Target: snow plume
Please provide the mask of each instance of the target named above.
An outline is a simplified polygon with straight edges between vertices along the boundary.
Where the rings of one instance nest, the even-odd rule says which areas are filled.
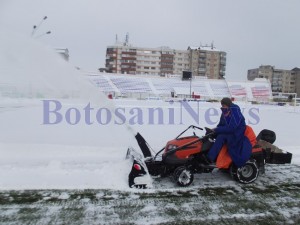
[[[127,187],[127,175],[130,169],[130,163],[124,160],[128,146],[136,142],[133,137],[134,132],[128,132],[127,124],[121,125],[111,124],[105,126],[95,122],[88,125],[84,122],[84,116],[76,114],[78,108],[83,113],[86,106],[90,104],[94,109],[103,108],[112,111],[114,107],[113,101],[109,99],[95,87],[73,66],[56,53],[52,48],[43,45],[35,39],[12,32],[8,29],[1,28],[0,33],[0,132],[0,150],[3,160],[10,159],[20,166],[24,172],[20,176],[24,178],[24,183],[19,186],[20,183],[14,183],[16,179],[10,181],[21,188],[48,188],[52,182],[52,188],[86,188],[91,187],[91,181],[101,180],[105,183],[107,188]],[[50,116],[59,115],[66,118],[69,112],[71,118],[77,118],[82,121],[76,126],[64,122],[52,126],[43,124],[44,100],[59,101],[62,107]],[[0,185],[0,189],[14,188],[9,181],[6,185]],[[70,178],[81,181],[79,186],[70,183]],[[69,169],[73,170],[74,164],[78,173],[68,173]],[[93,188],[99,188],[97,181]],[[1,180],[6,174],[0,173]],[[39,162],[43,157],[43,164]],[[63,185],[55,185],[59,182]],[[84,174],[79,171],[85,170]],[[88,165],[87,170],[83,168]],[[52,107],[52,111],[57,110]]]
[[[57,54],[54,49],[43,45],[35,39],[12,32],[7,29],[2,29],[0,37],[0,59],[1,63],[0,72],[0,82],[2,95],[11,97],[32,98],[86,98],[97,97],[103,101],[104,99],[101,93],[97,92],[95,88],[85,80],[84,80],[82,75],[70,64]]]
[[[1,97],[0,109],[6,108],[0,119],[3,122],[0,130],[4,129],[0,138],[0,142],[5,142],[16,143],[20,142],[30,143],[78,145],[106,145],[111,146],[111,143],[119,137],[126,141],[115,142],[114,146],[119,145],[126,149],[130,142],[134,141],[130,132],[128,132],[127,125],[120,125],[100,126],[98,123],[91,126],[64,126],[65,125],[51,127],[42,124],[43,118],[43,99],[50,99],[60,101],[63,107],[61,112],[64,117],[68,108],[83,108],[89,103],[95,108],[104,108],[112,111],[114,107],[113,101],[109,99],[86,79],[75,67],[66,61],[52,48],[45,46],[36,39],[12,31],[2,26],[0,33],[0,99]],[[89,135],[83,135],[84,132]]]

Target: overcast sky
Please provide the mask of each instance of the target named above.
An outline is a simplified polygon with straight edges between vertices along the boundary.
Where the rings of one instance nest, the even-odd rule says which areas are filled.
[[[68,48],[70,52],[70,63],[83,69],[94,71],[105,66],[106,47],[115,43],[116,33],[120,40],[124,40],[127,32],[129,33],[129,42],[135,47],[153,47],[168,46],[175,49],[185,49],[189,46],[196,46],[213,43],[219,49],[227,52],[227,62],[226,75],[228,79],[246,80],[247,69],[256,68],[263,64],[272,65],[279,69],[291,69],[295,67],[300,67],[299,57],[300,51],[300,18],[299,14],[300,0],[5,0],[4,0],[0,0],[0,25],[9,27],[15,31],[31,36],[33,25],[38,25],[44,16],[48,17],[37,30],[36,36],[50,30],[52,34],[39,37],[40,41],[52,47]]]

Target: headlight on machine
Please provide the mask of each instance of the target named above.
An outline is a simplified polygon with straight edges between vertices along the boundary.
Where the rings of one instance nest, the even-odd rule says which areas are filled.
[[[170,145],[167,146],[167,151],[175,149],[179,146],[175,145],[170,144]]]

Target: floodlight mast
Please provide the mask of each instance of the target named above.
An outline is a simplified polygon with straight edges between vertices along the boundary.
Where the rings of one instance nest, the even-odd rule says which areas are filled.
[[[190,81],[190,98],[192,98],[192,82],[193,74],[191,74]]]
[[[48,17],[46,16],[45,15],[38,25],[34,25],[33,28],[31,35],[31,37],[32,37],[42,24]],[[48,30],[47,34],[49,32]]]
[[[38,38],[48,34],[51,34],[51,31],[48,31],[35,37],[36,38]]]

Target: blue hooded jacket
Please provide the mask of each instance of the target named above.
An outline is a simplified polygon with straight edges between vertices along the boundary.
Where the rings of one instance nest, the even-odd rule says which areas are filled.
[[[230,114],[226,118],[222,112],[222,114],[219,123],[215,129],[216,134],[227,134],[227,141],[228,151],[234,163],[238,167],[243,167],[249,158],[250,158],[252,150],[252,146],[248,138],[244,134],[246,128],[245,119],[241,112],[241,111],[238,105],[232,103],[229,108]]]

